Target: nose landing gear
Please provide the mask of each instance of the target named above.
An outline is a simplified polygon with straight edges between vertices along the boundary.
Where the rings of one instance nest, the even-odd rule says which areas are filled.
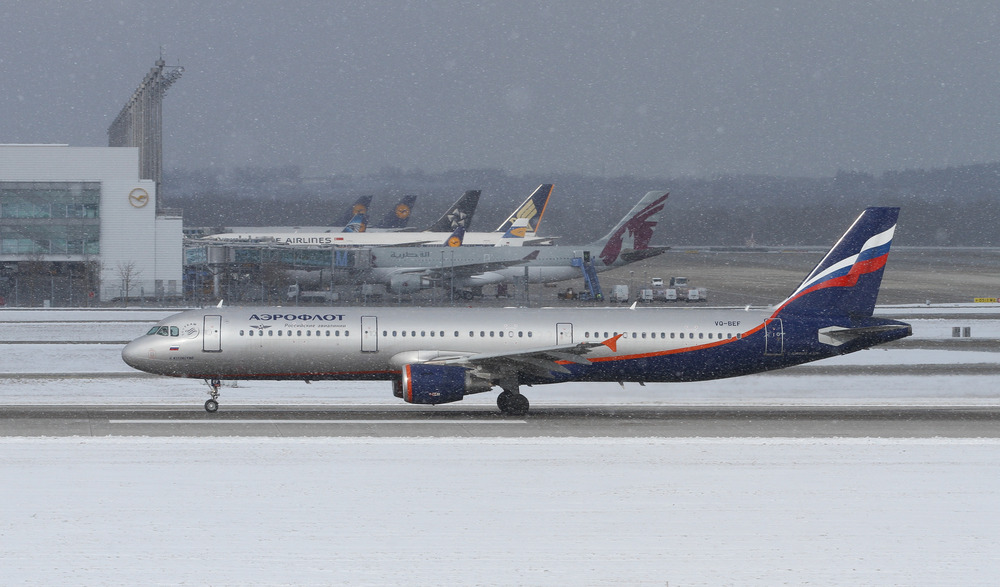
[[[219,405],[217,401],[220,395],[219,389],[221,385],[221,381],[214,378],[210,380],[206,379],[205,381],[209,386],[208,394],[212,397],[204,403],[204,407],[207,413],[215,413],[218,409]]]

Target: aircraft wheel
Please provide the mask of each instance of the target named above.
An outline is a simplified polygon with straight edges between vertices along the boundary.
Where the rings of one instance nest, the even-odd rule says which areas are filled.
[[[514,395],[512,392],[504,390],[497,397],[497,405],[502,413],[507,414],[509,410],[511,397]]]
[[[210,399],[205,402],[204,406],[206,411],[210,413],[215,413],[218,409],[219,405],[217,401],[213,399]]]
[[[511,398],[509,399],[508,406],[506,413],[513,416],[523,416],[528,413],[530,404],[528,398],[521,394],[512,394]]]

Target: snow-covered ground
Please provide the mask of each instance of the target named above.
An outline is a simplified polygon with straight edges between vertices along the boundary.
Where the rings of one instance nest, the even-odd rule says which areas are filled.
[[[6,585],[478,585],[926,585],[995,585],[1000,573],[1000,441],[969,439],[466,439],[69,438],[65,439],[0,439],[0,576]]]
[[[1000,572],[1000,439],[530,438],[0,438],[0,583],[14,585],[388,585],[474,584],[479,585],[995,585]],[[998,405],[1000,394],[996,375],[963,374],[961,369],[1000,363],[1000,353],[878,348],[819,363],[844,365],[844,374],[832,375],[803,366],[786,372],[695,384],[564,384],[527,389],[533,404],[809,404]],[[98,404],[189,405],[197,411],[205,397],[200,381],[142,376],[120,362],[120,344],[36,344],[84,327],[96,333],[88,341],[128,340],[161,315],[103,313],[96,323],[86,316],[36,320],[38,329],[0,310],[0,341],[33,340],[35,344],[0,344],[0,407],[18,404]],[[248,404],[401,405],[385,383],[242,382],[223,389],[222,406]],[[953,365],[958,374],[850,375],[869,365]],[[438,409],[494,401],[494,394],[482,394]],[[997,326],[978,319],[972,334],[986,337]],[[941,326],[950,337],[950,325],[927,319],[927,329]]]

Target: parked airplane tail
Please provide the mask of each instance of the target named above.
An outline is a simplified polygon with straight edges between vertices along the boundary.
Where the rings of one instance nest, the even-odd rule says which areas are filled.
[[[351,208],[345,211],[332,226],[345,226],[349,224],[356,215],[361,214],[367,214],[373,195],[364,195],[359,197],[351,207]]]
[[[425,232],[441,232],[452,233],[459,225],[463,226],[466,230],[470,229],[473,216],[477,206],[481,194],[481,190],[470,190],[465,192],[441,218],[425,230]]]
[[[511,229],[516,220],[524,218],[528,219],[526,232],[531,233],[535,233],[540,225],[545,209],[553,188],[553,184],[542,184],[507,218],[505,222],[498,227],[495,232],[506,232]]]
[[[890,207],[870,207],[863,211],[847,231],[787,299],[779,305],[774,315],[846,316],[853,318],[872,317],[900,208]]]
[[[527,233],[531,231],[530,224],[530,219],[526,218],[517,218],[508,228],[504,233],[502,239],[522,239],[526,237]]]
[[[663,191],[650,191],[625,215],[607,235],[593,244],[593,248],[602,248],[598,256],[608,266],[627,257],[633,260],[658,254],[666,249],[659,247],[650,247],[649,243],[664,207],[665,202],[669,194]]]
[[[464,226],[458,226],[449,237],[445,241],[444,245],[448,247],[457,247],[461,246],[466,232]]]
[[[342,232],[350,233],[365,232],[367,227],[367,216],[363,213],[359,213],[352,218],[344,227]]]
[[[413,207],[417,198],[417,195],[405,195],[394,207],[393,209],[386,213],[382,220],[377,226],[383,229],[400,229],[406,226],[411,215]]]

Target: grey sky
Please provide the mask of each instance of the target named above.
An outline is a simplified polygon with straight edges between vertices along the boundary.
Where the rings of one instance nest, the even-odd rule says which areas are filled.
[[[165,98],[165,168],[297,164],[308,174],[364,173],[390,166],[434,172],[458,168],[498,167],[513,173],[577,172],[602,175],[707,176],[726,173],[829,175],[840,169],[868,171],[939,167],[1000,160],[1000,6],[993,2],[603,2],[587,0],[556,2],[304,2],[36,1],[7,0],[0,9],[0,142],[106,146],[106,129],[164,47],[167,62],[187,70]]]

